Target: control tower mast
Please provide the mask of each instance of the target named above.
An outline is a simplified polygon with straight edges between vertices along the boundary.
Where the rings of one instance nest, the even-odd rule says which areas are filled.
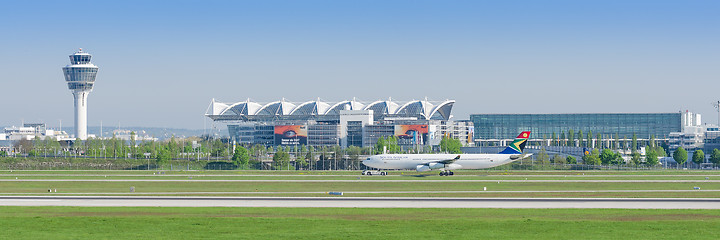
[[[72,92],[74,98],[75,120],[75,137],[83,140],[87,140],[87,100],[88,94],[92,91],[98,68],[90,62],[92,56],[88,53],[82,51],[80,48],[79,51],[69,56],[71,64],[63,67],[64,76],[69,88]]]

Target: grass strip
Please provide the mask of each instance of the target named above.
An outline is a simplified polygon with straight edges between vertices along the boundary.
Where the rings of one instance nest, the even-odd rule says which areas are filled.
[[[307,208],[173,208],[45,207],[0,207],[0,238],[5,239],[240,239],[433,239],[467,239],[621,239],[717,239],[717,227],[720,222],[720,210],[629,210],[607,209],[435,209],[428,205],[428,209]]]

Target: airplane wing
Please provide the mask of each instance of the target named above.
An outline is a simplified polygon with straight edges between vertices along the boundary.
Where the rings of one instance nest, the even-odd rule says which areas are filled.
[[[426,165],[432,163],[436,163],[449,164],[453,163],[458,160],[460,159],[460,155],[457,155],[455,158],[451,159],[441,160],[428,162],[423,164]]]

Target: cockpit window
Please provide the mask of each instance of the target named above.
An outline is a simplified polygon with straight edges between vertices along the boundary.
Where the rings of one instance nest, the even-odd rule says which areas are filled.
[[[368,160],[370,160],[369,156],[366,160],[370,161]]]

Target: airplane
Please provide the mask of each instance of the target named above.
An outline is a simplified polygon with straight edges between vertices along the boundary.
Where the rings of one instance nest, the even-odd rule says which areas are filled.
[[[384,154],[371,156],[361,162],[366,166],[379,169],[412,169],[421,172],[436,170],[441,170],[440,176],[444,176],[455,175],[451,170],[460,169],[483,169],[490,168],[510,163],[514,161],[528,157],[533,154],[522,154],[531,131],[525,131],[520,133],[510,145],[502,151],[497,154]],[[372,175],[372,171],[364,171],[363,175]],[[380,172],[380,175],[386,175],[388,172]]]

